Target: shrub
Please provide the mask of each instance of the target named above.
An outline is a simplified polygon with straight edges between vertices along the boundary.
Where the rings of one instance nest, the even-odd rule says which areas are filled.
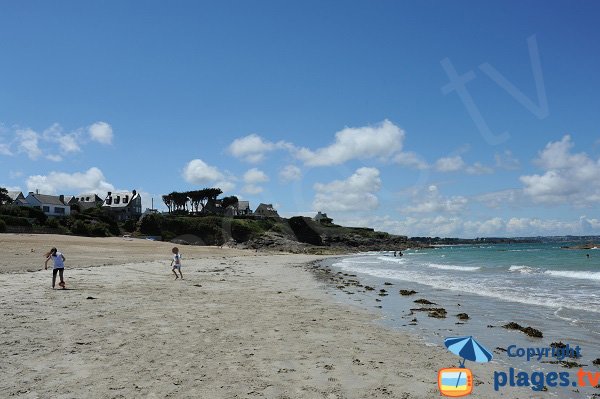
[[[5,223],[6,225],[11,226],[20,226],[31,227],[31,224],[28,219],[27,219],[23,217],[19,217],[5,214],[1,216],[1,218]]]
[[[7,226],[5,222],[1,219],[0,220],[0,233],[2,233],[6,232]]]
[[[140,233],[147,235],[161,235],[161,224],[164,219],[161,215],[153,214],[145,215],[140,222]]]
[[[123,229],[128,232],[134,232],[136,229],[136,221],[132,219],[127,219],[123,224]]]
[[[50,218],[46,221],[45,225],[48,227],[53,228],[57,228],[61,225],[60,224],[58,220],[59,219],[54,218]]]

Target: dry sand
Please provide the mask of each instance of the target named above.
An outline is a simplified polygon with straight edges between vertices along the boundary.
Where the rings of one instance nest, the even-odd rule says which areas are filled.
[[[458,359],[440,348],[427,347],[413,337],[376,325],[373,314],[332,300],[315,277],[301,266],[319,256],[266,254],[207,247],[182,247],[184,280],[175,280],[169,269],[171,244],[138,240],[0,234],[0,270],[12,272],[0,274],[0,393],[2,397],[43,398],[440,398],[437,388],[437,369],[456,366]],[[41,254],[54,245],[65,253],[67,290],[51,290],[51,271],[24,271],[40,269],[43,262]],[[476,376],[475,398],[513,397],[536,398],[530,390],[494,392],[490,384],[493,365],[471,367]]]

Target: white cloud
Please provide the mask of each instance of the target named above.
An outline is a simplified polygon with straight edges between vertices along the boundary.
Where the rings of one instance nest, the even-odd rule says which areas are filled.
[[[269,181],[269,179],[267,175],[262,171],[256,168],[252,168],[245,172],[244,176],[243,174],[243,179],[245,183],[250,184],[263,183]]]
[[[489,174],[493,173],[493,169],[487,166],[485,166],[478,162],[476,162],[472,165],[470,165],[465,168],[466,174],[477,175]]]
[[[234,177],[222,172],[216,167],[208,165],[200,159],[194,159],[186,164],[183,171],[182,176],[186,182],[197,185],[201,185],[217,187],[221,189],[225,193],[229,192],[235,188]]]
[[[47,155],[46,154],[46,159],[50,160],[54,162],[58,162],[62,161],[63,158],[59,155],[51,154]]]
[[[442,172],[453,172],[462,170],[465,166],[465,162],[460,155],[450,157],[444,157],[437,160],[435,164],[435,170]]]
[[[436,212],[447,213],[458,213],[463,211],[466,207],[468,203],[467,197],[459,196],[445,197],[440,194],[436,185],[430,185],[426,191],[417,191],[413,197],[413,204],[415,205],[405,207],[402,211],[405,213],[432,213]]]
[[[35,160],[42,155],[42,151],[39,147],[39,136],[36,132],[31,129],[26,129],[22,130],[17,130],[16,134],[18,145],[19,152],[25,152],[31,160]]]
[[[365,159],[376,158],[387,159],[395,153],[401,151],[405,134],[401,129],[388,120],[385,120],[378,125],[355,128],[346,128],[336,133],[334,143],[326,147],[320,148],[314,151],[306,148],[301,148],[296,151],[296,156],[303,161],[309,166],[324,166],[337,165],[353,159]]]
[[[486,193],[476,196],[475,200],[482,203],[490,208],[498,208],[505,205],[516,205],[524,202],[522,190],[512,189],[508,189],[499,191]]]
[[[585,206],[600,202],[600,160],[594,160],[584,153],[571,153],[573,145],[570,135],[565,135],[560,141],[548,143],[534,161],[546,173],[520,176],[520,180],[524,185],[523,191],[534,203],[559,204],[571,204],[577,206]]]
[[[47,194],[77,194],[83,192],[94,192],[101,196],[105,195],[109,191],[114,191],[114,186],[107,182],[101,170],[93,166],[85,172],[66,173],[60,172],[51,172],[47,175],[36,175],[28,177],[26,183],[29,192],[39,190],[40,193]]]
[[[243,180],[246,184],[242,190],[244,193],[251,194],[257,194],[263,192],[263,187],[259,184],[269,181],[269,177],[262,171],[256,168],[252,168],[245,172],[243,176]]]
[[[113,132],[112,128],[108,123],[99,121],[93,124],[88,128],[88,132],[91,140],[96,141],[102,144],[111,144],[113,137]]]
[[[520,168],[520,161],[514,157],[510,150],[506,150],[502,153],[496,153],[494,157],[495,157],[496,166],[503,169],[510,170],[516,170]]]
[[[378,197],[374,194],[380,189],[381,185],[380,173],[378,169],[365,167],[355,170],[357,171],[346,180],[336,180],[326,184],[316,183],[314,186],[316,193],[312,208],[322,211],[349,211],[360,210],[364,211],[376,209],[379,204]]]
[[[62,128],[59,124],[55,123],[50,127],[43,132],[42,136],[45,141],[51,142],[55,142],[59,144],[60,151],[66,153],[73,153],[82,151],[78,143],[79,139],[79,132],[74,132],[67,134],[63,134]],[[58,154],[51,154],[56,158]],[[48,155],[47,158],[51,159]]]
[[[265,153],[280,149],[292,149],[293,145],[289,143],[282,141],[275,143],[265,140],[261,137],[255,134],[253,134],[236,139],[229,145],[228,152],[236,158],[245,160],[246,162],[253,163],[258,163],[265,159]]]
[[[428,169],[429,166],[420,156],[413,152],[402,152],[397,154],[394,158],[394,162],[400,165],[417,169],[421,170]]]
[[[183,177],[188,183],[197,184],[208,184],[225,178],[224,174],[219,171],[216,167],[210,166],[200,159],[195,159],[187,163],[183,171]]]
[[[286,165],[279,173],[279,177],[282,182],[288,182],[300,180],[302,176],[302,172],[300,168],[294,165]]]
[[[247,194],[254,195],[258,194],[262,192],[263,192],[263,188],[260,186],[252,184],[246,184],[242,189],[243,192]]]
[[[451,172],[465,171],[467,174],[476,175],[489,174],[493,173],[493,169],[478,162],[471,165],[467,164],[460,155],[455,155],[457,156],[452,156],[440,158],[435,162],[434,167],[437,171],[446,173]]]

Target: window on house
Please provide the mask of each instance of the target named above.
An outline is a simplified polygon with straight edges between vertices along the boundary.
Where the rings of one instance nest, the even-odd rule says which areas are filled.
[[[86,197],[86,201],[90,202],[88,201],[90,201],[90,197]]]
[[[42,212],[49,212],[50,210],[49,206],[43,206],[42,210],[44,211]]]
[[[59,207],[55,207],[54,209],[54,213],[59,214],[65,214],[65,208]]]
[[[129,197],[127,194],[125,197],[124,195],[123,202],[124,204],[128,203]]]
[[[107,205],[111,205],[112,203],[112,198],[110,197],[106,199],[106,203]]]
[[[114,204],[116,205],[120,203],[120,196],[116,196],[114,200]]]

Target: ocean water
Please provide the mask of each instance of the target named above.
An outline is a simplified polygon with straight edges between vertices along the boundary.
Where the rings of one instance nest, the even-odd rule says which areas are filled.
[[[585,365],[584,369],[599,372],[600,368],[592,364],[593,359],[600,358],[600,250],[566,250],[555,244],[514,244],[510,245],[456,246],[445,246],[428,249],[403,251],[403,256],[394,257],[393,252],[372,252],[355,255],[329,262],[332,270],[339,273],[356,275],[362,284],[376,287],[374,291],[349,296],[337,291],[337,296],[364,306],[377,309],[385,323],[397,328],[406,329],[423,338],[428,344],[442,346],[444,337],[472,335],[495,353],[496,361],[526,370],[555,371],[570,371],[573,375],[578,369],[565,369],[549,362],[557,359],[544,359],[540,361],[527,361],[522,358],[509,357],[501,349],[513,345],[520,347],[548,347],[551,343],[560,341],[573,347],[579,344],[583,357],[577,361]],[[428,318],[426,313],[409,311],[420,306],[412,301],[421,298],[427,299],[448,310],[447,319]],[[531,338],[520,332],[500,327],[512,321],[541,330],[545,338]],[[398,289],[413,289],[419,293],[410,297],[399,295]],[[470,319],[462,323],[456,317],[456,313],[469,313]],[[584,397],[585,389],[580,393],[568,391],[569,397]],[[563,397],[564,393],[556,390],[547,394]],[[386,296],[377,296],[380,289],[388,291]],[[411,323],[416,316],[417,322]]]

